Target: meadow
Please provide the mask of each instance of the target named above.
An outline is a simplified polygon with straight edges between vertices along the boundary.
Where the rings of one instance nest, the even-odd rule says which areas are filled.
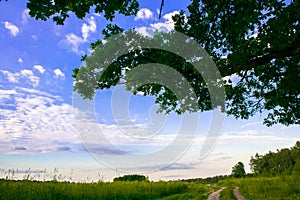
[[[300,178],[295,176],[282,176],[280,177],[264,177],[228,178],[212,184],[208,184],[203,182],[171,181],[166,182],[162,181],[157,182],[143,181],[131,181],[124,182],[120,181],[114,182],[82,183],[75,183],[55,181],[47,181],[43,182],[39,181],[21,180],[10,180],[0,179],[0,200],[27,199],[37,200],[42,199],[55,200],[80,199],[91,200],[89,199],[106,200],[149,200],[159,199],[166,200],[189,200],[187,199],[203,200],[207,198],[210,193],[223,187],[227,187],[220,193],[220,200],[227,200],[235,199],[232,192],[235,187],[239,187],[240,193],[248,200],[276,200],[283,199],[300,200]]]
[[[145,200],[160,199],[170,200],[174,199],[206,199],[209,191],[206,187],[190,183],[175,181],[177,182],[136,182],[138,181],[130,182],[110,182],[88,183],[75,183],[51,181],[44,182],[24,180],[20,181],[10,180],[2,180],[0,182],[0,200],[18,200],[31,199],[35,200],[42,199],[57,200],[78,199],[82,199],[86,200],[95,199],[99,200],[103,199],[108,200],[117,200],[122,199],[126,200],[141,199]]]
[[[233,178],[228,178],[230,179],[220,181],[218,184],[219,187],[226,186],[227,188],[221,192],[220,198],[225,200],[234,199],[232,192],[235,187],[239,187],[239,192],[248,200],[300,200],[300,177],[294,176],[282,176],[278,177],[262,177],[240,178],[239,179]]]

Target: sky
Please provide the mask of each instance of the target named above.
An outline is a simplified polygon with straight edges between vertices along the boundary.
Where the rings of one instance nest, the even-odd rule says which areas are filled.
[[[227,116],[218,121],[213,120],[216,112],[207,112],[181,116],[156,114],[155,109],[154,98],[140,95],[132,95],[126,91],[121,86],[97,92],[94,101],[84,105],[77,102],[78,97],[73,91],[73,83],[72,75],[73,69],[84,64],[80,60],[81,56],[90,53],[89,44],[102,38],[101,31],[107,22],[100,14],[90,14],[80,21],[73,15],[67,19],[64,26],[59,26],[50,20],[46,21],[38,21],[30,17],[26,8],[26,1],[8,1],[0,2],[0,153],[0,177],[11,176],[21,178],[28,173],[33,178],[50,179],[56,174],[61,174],[64,179],[78,181],[96,181],[100,179],[108,181],[117,176],[126,174],[141,173],[148,175],[151,180],[168,180],[212,176],[230,173],[233,166],[241,160],[245,165],[246,171],[250,173],[249,160],[256,153],[262,154],[279,149],[293,146],[299,138],[299,126],[289,126],[277,125],[267,127],[261,123],[266,113],[258,114],[248,120],[242,120]],[[155,30],[170,31],[174,28],[170,17],[186,7],[190,1],[175,0],[171,3],[166,1],[163,9],[162,18],[158,20],[158,10],[161,1],[149,1],[143,0],[138,15],[129,17],[117,16],[115,22],[126,30],[132,28],[145,35],[151,35]],[[202,151],[207,143],[208,134],[215,124],[219,122],[222,128],[205,155]],[[123,122],[116,117],[123,108],[128,112],[129,121]],[[88,105],[95,110],[94,114],[88,113]],[[13,169],[15,174],[10,173]]]

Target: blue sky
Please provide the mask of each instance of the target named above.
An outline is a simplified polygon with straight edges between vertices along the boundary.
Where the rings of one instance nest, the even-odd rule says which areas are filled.
[[[82,64],[80,60],[82,55],[89,52],[89,44],[102,37],[100,32],[105,26],[106,20],[100,15],[89,14],[83,21],[71,15],[64,26],[58,26],[51,21],[37,21],[29,17],[26,7],[26,1],[7,1],[0,2],[0,145],[0,176],[5,176],[5,171],[12,169],[18,169],[20,173],[15,175],[22,178],[24,170],[46,170],[51,173],[56,167],[63,176],[72,175],[73,180],[96,180],[100,178],[110,180],[117,175],[139,172],[135,164],[125,172],[121,171],[125,162],[131,159],[129,155],[137,154],[146,156],[159,151],[172,144],[172,140],[176,137],[182,124],[182,117],[174,114],[168,116],[156,115],[153,97],[132,96],[120,88],[96,92],[96,126],[100,128],[115,149],[108,148],[106,144],[100,144],[89,153],[84,147],[84,140],[74,118],[73,99],[73,87],[72,70]],[[210,154],[200,160],[200,152],[211,123],[212,112],[199,113],[199,125],[196,130],[196,137],[191,139],[193,143],[185,152],[169,154],[170,161],[169,165],[161,169],[167,159],[164,154],[158,154],[152,162],[139,163],[139,165],[152,180],[204,177],[231,173],[231,167],[239,161],[243,161],[248,172],[250,156],[257,152],[262,154],[268,151],[293,146],[299,138],[299,126],[286,127],[279,124],[269,128],[261,124],[265,113],[255,116],[249,120],[237,120],[232,117],[225,117],[222,132]],[[166,31],[172,30],[173,25],[171,19],[172,15],[187,6],[189,2],[177,0],[165,3],[163,10],[162,19],[159,20],[157,10],[160,5],[160,1],[141,1],[141,10],[136,17],[130,17],[116,16],[116,22],[126,29],[135,27],[138,32],[151,35],[155,29]],[[115,122],[111,104],[113,95],[120,99],[120,106],[124,97],[131,99],[126,105],[129,109],[132,124],[125,124],[118,126]],[[137,137],[146,130],[154,131],[150,138],[142,139]],[[191,127],[195,122],[191,121],[183,125]],[[97,157],[94,153],[101,151],[101,155]],[[183,145],[175,143],[174,148]],[[151,125],[151,116],[155,123]]]

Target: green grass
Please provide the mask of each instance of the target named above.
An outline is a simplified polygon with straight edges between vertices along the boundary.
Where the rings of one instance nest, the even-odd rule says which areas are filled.
[[[249,179],[241,180],[239,184],[239,191],[244,194],[245,197],[250,200],[252,199],[275,200],[284,199],[289,200],[287,199],[296,200],[300,200],[300,182],[299,178],[288,176],[290,177],[284,177],[262,178],[253,178]]]
[[[233,194],[233,191],[234,187],[232,186],[227,186],[226,188],[221,191],[220,195],[220,199],[223,200],[234,200],[236,199]]]
[[[192,182],[191,183],[178,181],[162,182],[110,182],[88,183],[73,183],[52,181],[48,182],[41,182],[25,180],[19,181],[0,179],[0,200],[25,200],[29,199],[38,200],[43,199],[52,200],[65,200],[70,199],[75,200],[80,199],[89,200],[91,199],[102,200],[151,200],[159,199],[166,200],[186,200],[190,199],[197,200],[205,200],[210,193],[223,187],[227,187],[221,193],[220,200],[228,200],[235,199],[232,192],[235,187],[239,187],[240,193],[248,200],[277,200],[281,199],[286,200],[300,200],[300,177],[286,176],[283,177],[274,177],[266,178],[262,177],[242,178],[238,179],[232,178],[220,181],[216,184],[208,184]]]
[[[164,200],[179,199],[183,200],[192,199],[207,199],[208,191],[204,185],[181,182],[132,182],[92,183],[81,183],[53,182],[22,181],[4,180],[0,180],[0,200],[16,200],[20,199],[24,200],[29,199],[50,199],[48,200],[82,199],[86,200],[93,199],[102,200],[100,199],[111,200],[136,200],[140,199],[144,200],[151,199],[166,199]]]
[[[235,186],[239,186],[239,192],[248,200],[300,200],[300,178],[291,176],[285,176],[281,177],[259,177],[255,178],[255,177],[251,178],[229,179],[224,181],[220,181],[219,185],[228,186],[229,190],[226,190],[221,193],[221,199],[232,199],[229,193],[232,191]]]

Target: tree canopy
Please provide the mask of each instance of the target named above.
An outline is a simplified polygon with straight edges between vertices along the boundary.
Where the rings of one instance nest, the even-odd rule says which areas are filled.
[[[269,115],[265,119],[265,124],[270,125],[281,123],[286,125],[293,124],[299,124],[300,114],[299,108],[300,102],[300,38],[299,31],[300,9],[300,1],[294,1],[288,2],[286,1],[271,0],[265,1],[261,0],[239,1],[234,0],[206,1],[194,0],[188,7],[190,14],[187,21],[184,20],[184,12],[174,17],[176,25],[175,29],[192,37],[204,48],[211,54],[223,77],[230,75],[235,75],[239,77],[239,81],[235,85],[231,83],[226,85],[227,105],[227,113],[242,118],[247,118],[257,112],[269,111]]]
[[[104,13],[104,17],[111,22],[114,18],[116,13],[122,14],[128,16],[137,14],[139,5],[137,0],[88,0],[90,1],[82,0],[69,0],[65,1],[57,0],[28,0],[27,6],[30,11],[29,14],[37,19],[43,20],[47,20],[50,18],[58,24],[63,25],[65,21],[69,16],[70,12],[75,14],[79,19],[83,19],[91,10],[93,8],[95,13]]]
[[[126,175],[119,177],[114,178],[113,180],[114,182],[119,181],[138,181],[149,182],[149,181],[148,177],[147,177],[143,175],[140,175],[135,174],[131,175]]]
[[[300,163],[300,141],[297,141],[294,147],[281,149],[276,152],[268,151],[270,152],[264,155],[259,155],[258,153],[254,156],[251,157],[250,164],[251,169],[255,175],[260,176],[265,176],[288,175],[299,175]]]
[[[232,173],[231,175],[236,178],[240,178],[245,176],[246,175],[244,167],[244,164],[242,162],[238,162],[232,169]]]
[[[200,44],[213,59],[222,77],[226,93],[226,113],[242,119],[247,119],[257,113],[268,112],[263,122],[269,126],[279,123],[286,125],[300,124],[300,37],[299,33],[300,9],[300,1],[268,0],[250,0],[246,1],[232,0],[218,0],[213,2],[205,0],[191,0],[187,13],[181,12],[173,17],[175,24],[175,30],[180,32],[192,38]],[[146,95],[154,95],[162,111],[168,112],[175,111],[180,114],[188,111],[192,112],[212,109],[209,91],[205,80],[194,70],[189,61],[165,51],[157,49],[143,49],[141,50],[134,50],[125,55],[115,59],[107,69],[104,76],[98,77],[97,83],[87,90],[79,90],[80,79],[77,75],[82,68],[74,70],[73,76],[77,82],[73,88],[86,98],[92,98],[95,90],[109,88],[120,83],[131,70],[141,64],[154,63],[167,64],[185,76],[195,91],[198,105],[198,109],[182,107],[175,94],[170,89],[155,83],[145,85],[130,91],[134,93],[142,92]],[[60,1],[56,0],[29,0],[27,6],[30,10],[29,14],[37,19],[47,20],[51,18],[58,24],[63,24],[72,11],[80,20],[90,12],[103,13],[107,20],[112,21],[116,13],[126,15],[136,15],[139,5],[137,0],[91,0],[87,1],[79,0]],[[111,35],[125,31],[114,24],[110,24],[103,32],[107,40]],[[96,46],[108,48],[99,40],[91,45],[94,50]],[[152,38],[148,38],[149,41],[168,36],[158,33]],[[129,82],[127,88],[132,88]],[[84,56],[84,60],[90,56]],[[109,47],[113,49],[117,47]]]

